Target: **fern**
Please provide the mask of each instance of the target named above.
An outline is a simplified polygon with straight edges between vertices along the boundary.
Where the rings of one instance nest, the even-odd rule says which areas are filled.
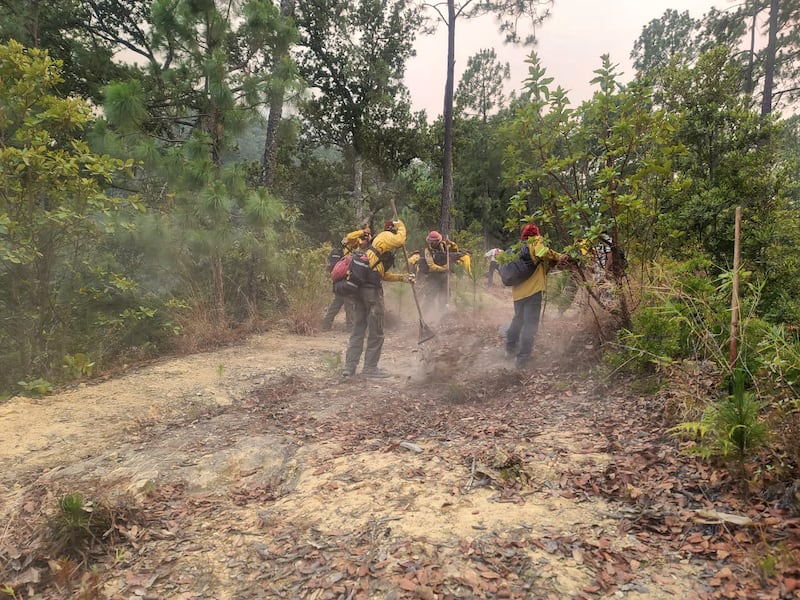
[[[691,436],[697,443],[685,452],[708,458],[715,456],[726,458],[734,457],[740,464],[752,453],[766,444],[768,431],[766,424],[759,418],[763,406],[752,393],[745,390],[745,371],[740,368],[734,370],[731,395],[709,407],[704,412],[700,422],[682,422],[668,431],[672,436],[686,438]]]

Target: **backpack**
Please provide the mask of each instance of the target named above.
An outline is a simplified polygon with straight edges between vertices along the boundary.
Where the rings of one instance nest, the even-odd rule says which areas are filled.
[[[432,249],[427,247],[419,251],[420,255],[420,258],[417,264],[419,273],[430,274],[431,272],[429,265],[427,261],[427,257],[429,254],[435,264],[442,267],[447,265],[448,255],[446,251],[439,249]],[[440,271],[434,274],[439,275]]]
[[[347,267],[346,274],[338,280],[334,280],[334,290],[336,294],[347,296],[354,295],[358,289],[365,285],[378,286],[381,282],[381,276],[375,269],[379,263],[383,263],[385,272],[394,265],[394,256],[392,252],[379,253],[371,244],[369,248],[378,256],[378,262],[370,268],[369,258],[365,250],[358,249],[354,250],[339,261],[342,263],[350,259]],[[336,268],[338,272],[341,268],[337,263]]]
[[[428,274],[430,271],[430,269],[426,259],[425,253],[425,249],[419,251],[419,258],[416,264],[419,273]]]
[[[352,253],[348,253],[339,259],[329,271],[333,282],[336,282],[346,278],[353,257]]]
[[[326,270],[328,273],[332,273],[332,271],[337,264],[345,255],[343,246],[339,246],[333,248],[328,256],[326,260]]]
[[[513,261],[499,265],[498,270],[502,283],[506,286],[516,286],[526,281],[536,270],[539,264],[539,259],[531,256],[527,244],[525,244],[522,249],[518,257]]]

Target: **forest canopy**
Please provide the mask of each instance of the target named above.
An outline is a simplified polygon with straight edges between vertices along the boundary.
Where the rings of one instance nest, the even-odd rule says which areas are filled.
[[[417,36],[428,35],[439,23],[456,36],[458,20],[493,13],[503,23],[544,27],[558,3],[448,2],[448,13],[411,0],[249,0],[227,4],[206,0],[55,0],[47,5],[11,0],[0,4],[0,165],[5,189],[0,199],[0,387],[3,395],[42,389],[113,365],[166,352],[195,349],[287,319],[297,331],[314,331],[325,299],[306,292],[327,286],[322,260],[332,244],[364,222],[380,228],[394,198],[409,229],[409,247],[420,247],[427,230],[440,229],[480,256],[487,248],[512,246],[522,222],[542,223],[550,241],[575,257],[582,287],[593,293],[584,250],[606,243],[613,259],[611,303],[598,300],[597,336],[607,344],[626,334],[630,347],[643,331],[663,326],[648,307],[687,296],[711,302],[704,328],[727,327],[724,289],[732,275],[735,209],[743,209],[742,264],[746,306],[755,331],[770,331],[793,349],[800,319],[798,261],[797,21],[800,1],[750,2],[694,18],[670,9],[647,25],[631,44],[635,76],[625,81],[613,56],[598,60],[591,98],[576,105],[531,52],[527,78],[507,97],[509,70],[494,47],[472,56],[462,77],[441,93],[453,111],[433,119],[412,110],[403,74]],[[644,349],[654,356],[678,358],[698,352],[687,332]],[[744,344],[770,370],[778,359],[758,354],[770,343],[757,333]],[[698,281],[697,287],[664,290],[677,281]],[[519,30],[507,29],[510,39],[525,42]],[[784,392],[793,397],[791,381],[783,377]]]

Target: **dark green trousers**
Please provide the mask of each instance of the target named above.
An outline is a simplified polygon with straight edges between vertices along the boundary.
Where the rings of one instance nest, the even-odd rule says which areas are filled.
[[[364,369],[371,369],[376,368],[381,355],[384,338],[384,302],[382,285],[376,286],[362,286],[353,298],[353,326],[345,358],[344,369],[354,372],[359,362],[363,350],[364,352]],[[364,343],[365,337],[367,342],[365,352]]]
[[[322,330],[331,330],[334,320],[340,310],[344,305],[346,318],[346,325],[348,329],[352,326],[352,303],[350,299],[339,295],[334,294],[334,298],[328,307],[325,315],[323,318],[321,325]]]

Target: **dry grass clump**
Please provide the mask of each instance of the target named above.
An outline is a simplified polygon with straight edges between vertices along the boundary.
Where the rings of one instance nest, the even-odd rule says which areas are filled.
[[[89,486],[91,493],[74,491],[62,492],[51,490],[43,486],[31,487],[18,504],[6,513],[7,520],[0,542],[0,598],[54,597],[101,598],[101,577],[96,565],[119,552],[119,545],[128,545],[126,533],[135,522],[140,520],[132,498],[126,495],[110,496],[100,486]]]
[[[235,342],[244,336],[246,332],[230,328],[226,320],[216,318],[213,312],[206,307],[199,306],[186,310],[179,320],[180,324],[180,334],[172,341],[172,349],[179,354],[189,354],[220,347]]]
[[[305,336],[311,335],[319,329],[321,311],[319,305],[315,303],[297,303],[292,308],[286,319],[287,328],[290,333]]]

